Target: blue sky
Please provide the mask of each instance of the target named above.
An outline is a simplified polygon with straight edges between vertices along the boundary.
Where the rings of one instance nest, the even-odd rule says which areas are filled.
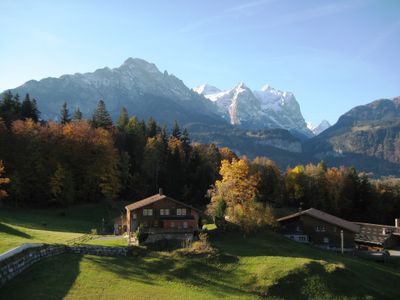
[[[30,1],[0,0],[0,90],[15,87],[30,79],[37,79],[69,73],[93,71],[104,66],[117,67],[128,57],[139,57],[155,63],[161,71],[166,70],[181,78],[190,88],[206,82],[223,89],[230,88],[243,80],[251,89],[258,89],[266,83],[276,88],[293,92],[300,104],[305,119],[316,124],[325,118],[333,124],[339,116],[354,106],[367,103],[378,98],[400,96],[400,1],[395,0],[303,1],[282,0],[218,1],[196,0],[96,1]]]

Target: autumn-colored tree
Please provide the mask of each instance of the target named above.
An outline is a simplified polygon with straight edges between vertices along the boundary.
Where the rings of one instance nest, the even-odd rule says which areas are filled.
[[[208,208],[208,212],[215,217],[220,218],[221,216],[221,209],[226,203],[225,219],[240,226],[245,232],[249,232],[259,225],[259,220],[248,214],[254,208],[259,205],[255,203],[255,200],[257,192],[256,187],[257,184],[255,176],[251,175],[249,165],[247,160],[241,159],[237,160],[233,158],[232,163],[225,159],[221,163],[220,174],[222,179],[216,181],[212,194],[211,202]]]
[[[232,162],[233,159],[238,159],[237,155],[230,149],[227,147],[223,147],[219,149],[219,151],[223,160],[229,160],[227,161]]]
[[[4,185],[8,184],[10,183],[10,179],[6,177],[4,177],[5,169],[2,161],[0,159],[0,200],[8,195],[7,193],[4,189]]]
[[[220,196],[224,199],[227,204],[228,208],[233,206],[237,204],[242,204],[246,202],[250,201],[254,199],[256,195],[256,182],[254,177],[250,176],[249,169],[248,161],[241,159],[238,160],[233,160],[230,164],[230,162],[224,159],[221,163],[220,174],[222,177],[222,179],[216,181],[214,194]]]

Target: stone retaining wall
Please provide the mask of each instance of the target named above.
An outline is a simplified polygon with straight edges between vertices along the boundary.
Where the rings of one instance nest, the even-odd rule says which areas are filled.
[[[39,247],[26,249],[14,255],[7,258],[0,263],[0,287],[23,271],[36,262],[41,260],[45,258],[60,254],[66,252],[66,246],[52,246],[44,245]]]
[[[101,256],[127,256],[129,252],[130,249],[127,247],[118,247],[96,246],[88,246],[80,245],[78,246],[69,246],[67,250],[69,252],[75,253],[78,254],[87,254]]]
[[[187,241],[192,242],[194,238],[193,233],[171,233],[165,234],[167,233],[164,233],[160,234],[149,234],[148,238],[141,244],[145,245],[153,243],[156,243],[163,240],[170,240]]]
[[[54,245],[45,245],[32,248],[27,248],[23,245],[13,250],[15,254],[0,261],[0,287],[36,262],[46,258],[68,252],[79,254],[87,254],[101,256],[127,256],[130,252],[130,247],[117,247],[95,246],[74,245],[76,246]]]

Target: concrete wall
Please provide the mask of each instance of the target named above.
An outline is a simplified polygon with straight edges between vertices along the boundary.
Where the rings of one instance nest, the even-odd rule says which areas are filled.
[[[36,262],[48,257],[50,257],[67,252],[81,254],[87,254],[101,256],[124,256],[128,255],[130,251],[130,247],[117,247],[95,246],[77,245],[73,246],[57,245],[47,245],[43,244],[29,247],[27,245],[23,245],[7,252],[0,260],[0,287]]]

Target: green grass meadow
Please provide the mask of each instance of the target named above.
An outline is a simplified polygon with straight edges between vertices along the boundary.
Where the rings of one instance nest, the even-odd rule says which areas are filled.
[[[145,256],[129,257],[100,257],[89,255],[65,254],[43,260],[35,264],[0,289],[0,299],[259,299],[263,298],[272,299],[400,299],[400,264],[392,263],[384,264],[321,250],[305,245],[298,244],[272,232],[265,232],[245,237],[236,233],[212,235],[210,241],[216,251],[216,255],[195,255],[180,251],[164,252],[148,252]],[[75,217],[72,211],[61,217],[49,212],[21,214],[11,211],[0,213],[1,224],[8,227],[5,231],[0,227],[0,249],[7,248],[12,244],[28,240],[51,242],[55,239],[63,240],[75,235],[80,235],[97,223],[96,218]],[[88,243],[114,246],[121,246],[124,240],[92,240]],[[36,220],[43,220],[45,215],[48,216],[46,229],[40,229],[40,223]],[[32,237],[21,236],[28,234]]]

